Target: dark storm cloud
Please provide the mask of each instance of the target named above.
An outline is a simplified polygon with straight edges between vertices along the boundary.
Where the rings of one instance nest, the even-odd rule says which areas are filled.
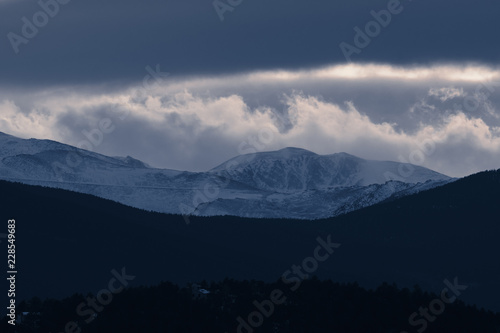
[[[347,61],[338,45],[343,42],[354,45],[354,26],[363,29],[373,18],[370,12],[386,9],[390,0],[296,1],[284,0],[266,1],[262,0],[244,1],[232,10],[225,12],[222,23],[211,0],[171,1],[145,0],[141,1],[121,0],[60,0],[59,11],[24,44],[18,44],[19,54],[15,53],[7,35],[12,32],[22,37],[23,16],[33,23],[33,15],[41,10],[39,2],[26,1],[0,2],[0,83],[22,85],[111,82],[120,85],[142,80],[145,66],[160,63],[174,76],[245,71],[270,68],[303,68]],[[500,45],[495,42],[500,23],[497,19],[500,3],[494,0],[471,1],[443,0],[402,0],[402,13],[392,16],[391,21],[369,44],[351,57],[355,61],[401,64],[474,61],[495,64],[499,59]]]

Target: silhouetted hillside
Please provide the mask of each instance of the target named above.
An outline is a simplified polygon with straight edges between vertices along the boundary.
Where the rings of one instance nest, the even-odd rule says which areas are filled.
[[[468,286],[459,299],[499,311],[497,283],[500,279],[499,243],[500,229],[500,171],[490,171],[471,176],[439,188],[330,219],[320,221],[262,220],[230,217],[192,218],[188,226],[180,216],[149,213],[91,196],[60,190],[0,182],[1,217],[4,221],[15,217],[17,226],[18,300],[34,296],[59,298],[77,292],[95,292],[105,287],[111,276],[111,270],[124,268],[136,277],[131,286],[155,284],[163,280],[183,284],[190,281],[219,280],[226,278],[274,281],[294,265],[300,265],[304,259],[313,255],[318,237],[342,244],[328,260],[319,263],[313,274],[340,282],[358,281],[363,287],[376,287],[385,281],[405,287],[419,284],[425,290],[441,292],[444,279],[453,280],[456,276],[459,282]]]
[[[126,332],[246,332],[270,332],[358,333],[363,332],[379,333],[408,331],[415,332],[419,330],[431,333],[497,333],[500,328],[500,315],[478,309],[457,301],[446,305],[441,314],[429,305],[441,299],[441,295],[427,293],[417,288],[401,290],[392,285],[383,284],[374,290],[367,291],[355,284],[341,284],[315,279],[304,281],[299,289],[292,291],[284,282],[265,283],[258,281],[238,281],[227,279],[221,282],[181,288],[171,283],[165,282],[153,287],[138,287],[127,289],[116,295],[109,304],[95,310],[88,306],[84,307],[86,314],[80,317],[75,310],[81,306],[84,295],[76,294],[61,301],[35,298],[21,304],[18,309],[29,313],[18,326],[18,333],[61,332],[72,321],[81,331],[91,333]],[[421,309],[427,309],[430,320],[418,314],[411,324],[408,319]],[[4,333],[10,328],[5,321],[0,324]],[[196,291],[202,286],[208,293],[202,296]],[[270,295],[278,290],[280,296],[271,301]]]

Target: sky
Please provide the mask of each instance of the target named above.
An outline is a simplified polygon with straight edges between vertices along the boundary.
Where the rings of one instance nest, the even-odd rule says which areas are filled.
[[[409,162],[457,177],[488,169],[500,169],[500,45],[496,38],[500,27],[499,1],[427,0],[340,0],[336,1],[258,0],[161,0],[99,0],[0,0],[0,131],[24,138],[51,139],[112,156],[132,156],[156,167],[194,171],[208,170],[239,154],[275,150],[290,146],[303,148],[322,154],[345,152],[367,159]]]

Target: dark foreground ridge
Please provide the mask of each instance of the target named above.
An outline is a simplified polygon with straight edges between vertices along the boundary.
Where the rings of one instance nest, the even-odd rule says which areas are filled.
[[[182,288],[167,281],[153,287],[136,287],[123,290],[105,305],[99,304],[93,308],[88,303],[94,296],[78,294],[61,300],[33,298],[19,305],[19,310],[27,313],[18,324],[17,333],[64,332],[64,327],[72,327],[71,332],[106,333],[111,332],[236,332],[240,333],[261,332],[270,332],[358,333],[362,332],[381,333],[391,332],[464,333],[474,332],[497,333],[500,328],[500,314],[478,309],[455,299],[452,291],[448,291],[449,304],[441,301],[442,295],[423,292],[417,285],[412,289],[399,289],[394,285],[383,284],[374,290],[366,290],[355,284],[340,284],[313,278],[302,282],[300,287],[294,291],[281,281],[266,283],[258,281],[237,281],[229,279],[216,283],[203,282],[199,285],[192,285]],[[4,319],[0,325],[2,333],[11,329]]]
[[[417,284],[424,290],[440,293],[445,279],[452,281],[455,277],[468,288],[459,296],[462,301],[499,312],[500,250],[500,170],[480,173],[438,188],[334,218],[318,221],[274,219],[249,219],[233,217],[192,217],[188,226],[180,216],[146,212],[92,196],[61,190],[4,182],[0,182],[1,220],[16,219],[16,262],[19,268],[16,295],[17,302],[35,296],[61,298],[76,292],[96,292],[107,286],[113,270],[120,272],[122,268],[135,277],[130,286],[154,285],[163,280],[182,285],[195,281],[219,281],[223,279],[275,281],[294,265],[304,266],[305,259],[313,256],[319,238],[342,244],[326,261],[318,262],[311,273],[321,278],[343,283],[358,282],[362,287],[375,288],[385,281],[409,288]],[[289,279],[297,278],[304,271],[287,274]]]

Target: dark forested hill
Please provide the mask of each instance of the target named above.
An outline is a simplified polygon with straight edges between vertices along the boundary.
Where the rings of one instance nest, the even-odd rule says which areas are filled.
[[[311,221],[249,219],[230,217],[191,218],[189,225],[179,216],[145,212],[95,197],[61,190],[0,182],[0,217],[5,223],[2,232],[6,232],[7,219],[16,219],[18,279],[18,300],[34,296],[59,298],[78,292],[96,292],[106,287],[112,276],[111,270],[121,271],[125,267],[127,274],[135,276],[130,286],[156,284],[163,280],[181,284],[205,280],[221,280],[226,277],[243,280],[250,279],[273,281],[285,274],[290,282],[300,278],[304,271],[298,272],[292,266],[306,267],[310,274],[340,282],[359,282],[361,286],[375,287],[384,281],[410,287],[417,283],[425,290],[440,292],[445,286],[443,281],[456,279],[468,288],[459,296],[461,300],[499,311],[500,249],[500,171],[491,171],[470,176],[445,186],[327,220]],[[342,244],[324,261],[313,260],[318,244],[329,241]]]
[[[300,289],[293,291],[281,281],[266,283],[259,281],[236,281],[229,278],[219,282],[204,283],[200,286],[211,292],[201,297],[196,291],[197,286],[180,287],[168,282],[150,287],[132,287],[121,292],[100,308],[92,311],[90,306],[84,307],[86,314],[80,317],[75,310],[80,307],[85,296],[77,294],[61,300],[33,298],[19,305],[20,311],[29,312],[18,325],[17,333],[61,332],[68,326],[67,332],[106,333],[111,332],[160,332],[221,333],[225,332],[248,333],[256,332],[267,333],[311,332],[316,333],[358,333],[363,332],[380,333],[395,332],[402,333],[417,332],[438,333],[497,333],[500,328],[500,315],[465,305],[462,301],[456,300],[442,309],[438,308],[441,295],[424,292],[417,287],[403,290],[385,283],[373,290],[366,290],[353,283],[341,284],[313,278],[303,282]],[[6,332],[10,329],[5,319],[0,325],[0,331]],[[273,294],[280,297],[271,298]]]

